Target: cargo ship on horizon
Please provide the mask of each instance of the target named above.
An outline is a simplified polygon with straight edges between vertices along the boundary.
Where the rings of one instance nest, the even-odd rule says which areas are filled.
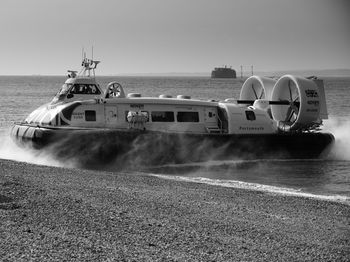
[[[218,67],[214,68],[214,69],[211,73],[211,78],[236,78],[236,71],[230,67],[225,66],[223,67]]]

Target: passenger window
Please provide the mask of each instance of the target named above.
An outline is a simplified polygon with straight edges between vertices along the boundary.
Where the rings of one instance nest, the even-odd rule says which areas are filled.
[[[199,122],[199,116],[198,112],[178,112],[177,115],[177,121],[180,122]]]
[[[137,114],[144,116],[146,118],[146,122],[149,122],[149,115],[148,111],[141,111],[141,114],[140,111],[136,113],[139,113]],[[125,121],[128,122],[128,115],[130,111],[125,111]]]
[[[256,120],[256,117],[254,112],[252,111],[245,111],[246,116],[247,120],[253,121]]]
[[[174,122],[174,112],[168,111],[155,111],[151,113],[152,122]]]
[[[96,111],[92,110],[86,110],[85,113],[85,120],[88,121],[96,121]]]

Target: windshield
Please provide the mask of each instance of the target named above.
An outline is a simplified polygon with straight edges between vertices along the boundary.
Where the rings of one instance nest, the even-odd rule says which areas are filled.
[[[70,93],[75,94],[95,94],[93,95],[99,94],[101,93],[95,84],[74,84],[73,88],[71,89]]]
[[[54,103],[64,100],[64,99],[66,96],[68,92],[72,86],[72,84],[67,84],[65,83],[57,93],[51,102],[52,103]]]
[[[67,94],[69,90],[72,86],[72,84],[65,84],[67,83],[63,84],[63,85],[60,90],[57,94],[58,95],[62,95]]]

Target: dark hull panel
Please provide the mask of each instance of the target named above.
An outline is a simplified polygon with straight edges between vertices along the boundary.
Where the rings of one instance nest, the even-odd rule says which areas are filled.
[[[326,155],[334,141],[333,135],[328,133],[286,133],[262,135],[236,135],[214,134],[186,134],[145,131],[133,129],[127,130],[97,129],[84,130],[70,129],[56,129],[44,128],[22,125],[15,125],[12,130],[12,135],[18,143],[29,144],[38,149],[47,150],[57,158],[61,160],[74,160],[79,166],[92,167],[109,163],[113,163],[121,167],[125,165],[129,167],[135,167],[145,165],[157,165],[173,163],[200,162],[198,161],[221,160],[265,158],[285,158],[302,159],[319,158]]]

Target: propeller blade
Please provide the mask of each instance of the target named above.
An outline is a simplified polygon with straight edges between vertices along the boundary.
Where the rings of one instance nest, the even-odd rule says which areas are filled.
[[[290,122],[294,122],[296,120],[296,116],[294,115],[296,115],[294,110],[292,108],[291,113],[287,121]],[[294,121],[292,121],[293,115],[294,117]]]
[[[294,111],[297,116],[299,113],[299,108],[295,106]]]
[[[288,122],[289,122],[292,114],[293,114],[292,107],[288,107],[288,109],[286,115],[285,121]]]
[[[292,92],[290,82],[291,82],[289,79],[288,84],[289,91],[290,97],[290,101],[293,101]]]
[[[264,94],[264,89],[262,87],[261,91],[262,90],[260,95],[259,98],[260,100]]]
[[[256,99],[258,99],[258,97],[253,84],[252,83],[252,88],[255,95]]]
[[[299,107],[298,109],[297,105],[293,104],[290,108],[291,108],[292,112],[288,120],[289,122],[295,122],[298,117],[299,111]],[[293,117],[293,121],[292,120]]]

